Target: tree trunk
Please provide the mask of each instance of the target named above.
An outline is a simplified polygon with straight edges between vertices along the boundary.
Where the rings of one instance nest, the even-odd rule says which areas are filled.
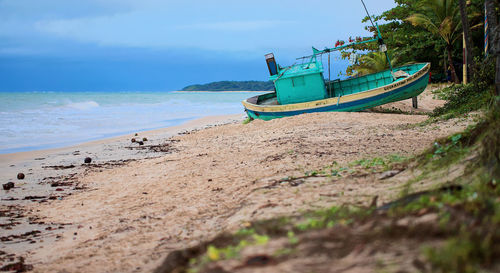
[[[452,80],[453,82],[459,84],[457,83],[461,83],[460,82],[457,76],[455,68],[453,63],[452,54],[452,50],[451,45],[447,45],[448,61],[450,67]]]
[[[467,74],[469,78],[473,78],[474,68],[472,53],[472,43],[470,39],[470,29],[468,21],[467,11],[466,7],[465,0],[459,0],[460,11],[463,30],[463,32],[465,43],[466,52],[464,52],[464,54],[466,53],[467,58],[465,59],[464,57],[464,59],[466,63],[466,68],[468,72]],[[467,80],[463,78],[464,82]]]
[[[446,49],[443,55],[443,64],[445,79],[447,79],[447,73],[448,69],[447,60],[447,55],[446,51],[447,53]]]
[[[496,68],[495,85],[496,89],[495,87],[496,92],[495,94],[496,96],[500,96],[500,54],[498,54],[496,58]],[[499,47],[500,45],[500,44],[498,45]]]
[[[496,57],[496,73],[495,80],[496,92],[496,96],[500,96],[500,30],[498,25],[498,21],[496,9],[496,1],[492,0],[485,0],[486,8],[486,12],[488,17],[489,33],[489,45],[490,43],[489,53],[492,57]]]

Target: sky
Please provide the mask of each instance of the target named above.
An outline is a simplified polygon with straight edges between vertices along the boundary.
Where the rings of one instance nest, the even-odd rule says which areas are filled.
[[[0,91],[161,91],[178,90],[189,84],[204,83],[223,80],[267,80],[268,74],[263,55],[272,51],[281,65],[291,65],[297,57],[311,54],[311,46],[321,49],[334,44],[337,39],[347,40],[351,36],[369,36],[360,20],[366,15],[360,0],[308,0],[283,0],[279,1],[259,0],[246,1],[234,0],[12,0],[0,0]],[[364,0],[371,14],[378,14],[395,6],[394,0]]]

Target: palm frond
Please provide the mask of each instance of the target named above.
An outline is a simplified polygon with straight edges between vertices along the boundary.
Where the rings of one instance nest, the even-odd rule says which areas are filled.
[[[460,11],[456,0],[421,0],[418,5],[422,13],[414,14],[407,18],[405,20],[411,23],[415,26],[419,26],[424,28],[435,35],[439,35],[448,45],[454,42],[460,35],[461,24]]]
[[[439,27],[436,26],[429,17],[423,14],[414,14],[405,19],[405,20],[409,22],[413,25],[415,26],[419,26],[423,27],[429,31],[434,34],[439,34]]]
[[[379,72],[385,70],[389,68],[389,64],[385,53],[381,52],[373,52],[368,54],[361,56],[359,60],[359,64],[355,68],[359,75],[364,75]],[[388,54],[391,61],[391,66],[396,66],[399,62],[399,57],[392,52],[394,51],[389,51]]]

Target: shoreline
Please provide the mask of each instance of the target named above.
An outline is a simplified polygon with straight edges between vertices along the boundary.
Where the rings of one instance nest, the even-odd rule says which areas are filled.
[[[182,125],[188,122],[196,120],[203,117],[196,117],[194,118],[182,119],[178,124],[171,126],[164,126],[127,131],[120,132],[107,134],[106,135],[79,140],[70,140],[57,143],[49,144],[44,144],[36,146],[28,146],[24,147],[12,148],[0,149],[0,155],[16,154],[17,153],[36,151],[50,150],[59,149],[76,146],[83,145],[83,144],[103,140],[117,138],[121,136],[152,131]],[[1,152],[9,150],[17,150],[19,151],[5,152]]]
[[[71,150],[79,149],[90,146],[110,143],[116,141],[123,140],[123,138],[132,138],[137,133],[143,135],[149,135],[151,134],[157,137],[162,134],[170,134],[174,135],[183,131],[197,129],[200,127],[215,125],[222,122],[238,119],[239,116],[243,116],[246,114],[229,114],[227,115],[219,115],[203,117],[189,120],[177,125],[148,130],[138,130],[134,133],[121,134],[110,137],[82,142],[77,144],[44,149],[39,149],[9,153],[0,153],[0,164],[7,164],[14,160],[26,160],[31,158],[40,157],[52,154],[59,153]]]
[[[197,92],[208,93],[255,93],[253,92],[258,93],[275,92],[271,90],[267,91],[247,91],[243,90],[227,91],[184,91],[180,90],[182,91],[173,91],[171,92],[178,93],[193,93]]]
[[[91,141],[110,138],[131,133],[154,130],[177,125],[206,116],[243,113],[242,100],[250,97],[252,93],[222,93],[218,95],[214,93],[203,93],[195,94],[167,92],[119,92],[61,92],[54,96],[46,94],[32,95],[16,92],[5,96],[5,106],[2,113],[3,124],[0,145],[0,154],[9,154],[28,151],[53,149],[72,146]]]

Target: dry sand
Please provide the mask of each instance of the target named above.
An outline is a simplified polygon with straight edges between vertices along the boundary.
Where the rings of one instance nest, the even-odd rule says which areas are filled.
[[[79,164],[74,168],[53,171],[58,175],[74,173],[71,187],[59,187],[66,193],[46,202],[1,201],[4,209],[7,202],[23,206],[22,214],[29,217],[45,230],[26,239],[28,244],[17,241],[2,243],[0,250],[26,258],[26,263],[33,265],[35,272],[149,272],[158,266],[166,255],[173,250],[190,246],[211,238],[221,231],[237,229],[247,221],[346,202],[366,203],[375,195],[381,195],[381,201],[388,201],[396,191],[395,187],[387,182],[359,180],[334,181],[318,178],[294,187],[275,186],[280,179],[290,176],[302,176],[305,172],[319,169],[334,162],[345,164],[357,159],[393,154],[412,155],[429,147],[433,140],[464,129],[468,122],[451,120],[425,127],[410,126],[428,119],[426,115],[389,114],[363,112],[359,113],[325,113],[309,114],[269,121],[257,120],[245,125],[239,122],[213,127],[166,139],[167,134],[156,134],[155,144],[164,143],[163,152],[158,153],[142,150],[139,156],[133,157],[128,149],[130,136],[91,145],[92,149],[79,148],[78,161],[74,160],[74,148],[42,155],[53,165]],[[15,167],[2,166],[2,171],[9,170],[9,178],[21,169],[30,167],[33,174],[43,171],[32,156],[16,155]],[[11,193],[2,193],[2,200],[7,196],[19,197],[38,194],[39,187],[26,185],[42,182],[42,177],[28,179],[25,185]],[[434,100],[426,90],[419,102],[421,109],[430,110],[444,102]],[[111,163],[89,166],[80,166],[82,158],[88,154],[98,159],[98,163],[115,160]],[[411,100],[384,107],[397,107],[405,111],[411,110]],[[9,232],[19,234],[27,232],[14,225]],[[335,198],[339,192],[346,192],[344,199]],[[116,161],[130,158],[139,160],[125,162]],[[52,189],[46,195],[59,193]],[[9,161],[0,157],[2,164]],[[155,134],[140,133],[148,137]]]

